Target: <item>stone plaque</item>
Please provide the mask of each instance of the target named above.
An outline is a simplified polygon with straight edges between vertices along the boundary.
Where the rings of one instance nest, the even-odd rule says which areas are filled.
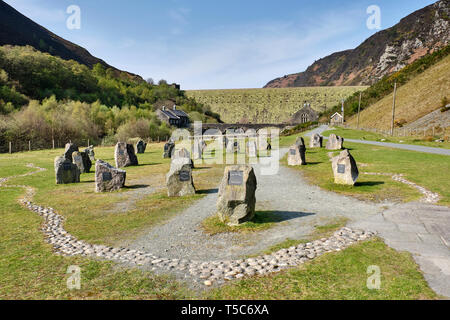
[[[297,153],[295,149],[290,149],[290,155],[295,156]]]
[[[179,178],[181,182],[185,182],[190,181],[190,172],[188,171],[180,171],[179,176]]]
[[[243,171],[230,171],[229,174],[228,184],[231,185],[239,186],[243,185]]]
[[[70,163],[63,163],[63,169],[64,171],[68,171],[71,170],[72,166],[72,164]]]
[[[103,171],[102,176],[103,181],[110,181],[112,180],[112,176],[111,172],[104,172]]]
[[[123,156],[124,155],[124,151],[123,150],[119,150],[119,155]]]
[[[345,165],[339,164],[338,163],[338,167],[337,169],[338,173],[343,174],[345,173],[346,167]]]

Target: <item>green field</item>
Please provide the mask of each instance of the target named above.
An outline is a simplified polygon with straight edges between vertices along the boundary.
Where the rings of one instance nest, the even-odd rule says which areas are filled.
[[[196,101],[204,104],[210,107],[212,111],[220,114],[222,120],[227,123],[251,122],[252,123],[280,123],[288,121],[294,114],[302,108],[305,101],[309,102],[312,108],[320,112],[332,107],[338,103],[343,99],[348,97],[359,91],[363,90],[367,87],[305,87],[303,88],[258,89],[215,90],[204,90],[186,91],[186,95],[196,99]]]
[[[80,257],[66,257],[53,255],[51,246],[45,243],[41,230],[42,218],[20,206],[17,200],[25,191],[20,187],[6,188],[0,187],[0,216],[2,225],[0,237],[0,299],[237,299],[433,299],[437,296],[431,291],[410,255],[392,250],[379,240],[374,240],[355,245],[340,253],[327,254],[314,261],[278,274],[235,281],[219,289],[202,292],[193,291],[188,285],[173,278],[135,269],[126,269],[113,263]],[[35,202],[41,205],[50,206],[66,218],[65,229],[80,239],[94,244],[120,245],[135,237],[145,230],[169,219],[205,195],[208,190],[216,187],[222,176],[223,170],[221,166],[199,166],[194,172],[194,178],[199,195],[183,198],[167,198],[164,180],[170,161],[161,158],[163,144],[150,144],[145,155],[139,155],[140,166],[127,168],[127,187],[120,192],[101,194],[94,193],[94,173],[83,175],[81,183],[59,186],[54,183],[53,158],[63,150],[48,150],[4,155],[0,155],[0,178],[35,171],[25,166],[31,163],[49,170],[31,176],[12,178],[7,185],[32,185],[36,189]],[[370,170],[398,170],[390,166],[389,159],[395,156],[396,150],[389,150],[387,161],[380,162],[385,149],[376,152],[376,157],[362,158],[367,153],[366,146],[352,145],[356,158],[370,164]],[[383,269],[383,286],[381,291],[370,291],[365,286],[367,265],[378,264]],[[326,178],[328,165],[325,154],[310,155],[308,159],[325,164],[305,167],[318,177],[319,183],[331,187]],[[67,268],[71,265],[78,265],[82,270],[82,290],[69,291],[66,286]],[[279,222],[273,219],[268,225],[263,217],[245,226],[249,232],[257,232]],[[434,181],[417,181],[436,191],[448,190],[448,181],[442,180]],[[112,163],[113,148],[96,148],[96,156]],[[363,185],[363,192],[390,189],[391,184]],[[321,236],[343,225],[345,221],[337,221],[331,225],[311,236]],[[140,189],[147,184],[160,190],[152,194],[139,196]],[[430,165],[443,166],[438,157],[432,156],[417,162],[425,161]],[[267,249],[271,251],[293,244],[292,240]],[[427,177],[413,174],[407,178],[420,180]],[[285,143],[295,140],[294,136],[283,138]],[[417,197],[417,193],[404,192],[405,196]],[[213,225],[218,233],[222,231],[222,226]],[[406,191],[400,185],[397,189],[399,193]],[[406,156],[405,152],[400,151],[400,158]]]

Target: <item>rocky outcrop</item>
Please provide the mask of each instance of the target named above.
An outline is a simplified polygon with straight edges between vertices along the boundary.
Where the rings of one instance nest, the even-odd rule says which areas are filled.
[[[442,48],[450,43],[450,0],[442,0],[411,14],[403,19],[396,25],[391,28],[378,32],[355,49],[335,53],[317,61],[304,72],[289,75],[273,80],[267,84],[265,88],[321,86],[368,85],[372,85],[383,77],[399,70],[427,54]]]

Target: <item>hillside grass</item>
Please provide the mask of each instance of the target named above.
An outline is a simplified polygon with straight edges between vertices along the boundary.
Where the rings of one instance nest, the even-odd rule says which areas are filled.
[[[417,75],[403,85],[398,88],[396,98],[396,104],[395,119],[398,121],[404,121],[408,124],[442,107],[441,102],[444,97],[450,97],[450,54],[423,72]],[[360,128],[376,128],[386,130],[390,129],[391,125],[392,113],[393,91],[380,100],[372,104],[361,112],[360,117]],[[357,127],[357,114],[347,120],[347,124],[353,127]]]
[[[187,97],[192,98],[210,108],[214,112],[220,114],[221,119],[226,123],[238,123],[242,122],[261,123],[280,123],[288,121],[294,114],[302,108],[306,100],[311,104],[312,108],[319,112],[323,112],[324,110],[333,106],[341,100],[350,96],[356,92],[363,90],[368,87],[306,87],[302,88],[281,88],[259,89],[212,90],[200,90],[186,91]]]
[[[361,172],[404,174],[406,179],[437,193],[442,197],[438,204],[450,206],[450,163],[447,156],[361,144],[345,142],[343,147],[348,148],[357,163],[360,173],[357,183],[353,186],[335,185],[329,154],[338,155],[339,151],[329,151],[324,148],[318,149],[307,148],[306,161],[310,165],[291,167],[295,170],[299,170],[309,182],[327,190],[355,197],[360,199],[381,202],[387,200],[406,202],[419,200],[423,196],[417,190],[404,184],[394,181],[388,176],[381,176],[365,175]],[[288,146],[294,143],[297,136],[282,138],[282,145]],[[287,154],[282,160],[283,164],[287,166]],[[305,138],[305,143],[309,146],[309,138]]]

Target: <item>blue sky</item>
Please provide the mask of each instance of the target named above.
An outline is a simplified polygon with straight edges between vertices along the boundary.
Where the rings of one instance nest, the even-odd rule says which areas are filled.
[[[399,20],[412,12],[435,2],[424,0],[361,0],[357,1],[337,0],[281,0],[277,1],[251,0],[228,0],[224,1],[208,0],[132,0],[126,1],[104,0],[7,0],[5,1],[30,18],[60,36],[84,47],[92,54],[118,68],[138,74],[145,78],[162,79],[180,84],[184,90],[195,89],[257,88],[277,77],[305,70],[314,61],[334,52],[354,48],[378,30],[368,30],[366,23],[369,16],[366,11],[370,5],[378,5],[381,10],[381,29],[395,25]],[[67,15],[66,10],[69,5],[78,5],[81,10],[81,30],[69,30],[66,26]]]

